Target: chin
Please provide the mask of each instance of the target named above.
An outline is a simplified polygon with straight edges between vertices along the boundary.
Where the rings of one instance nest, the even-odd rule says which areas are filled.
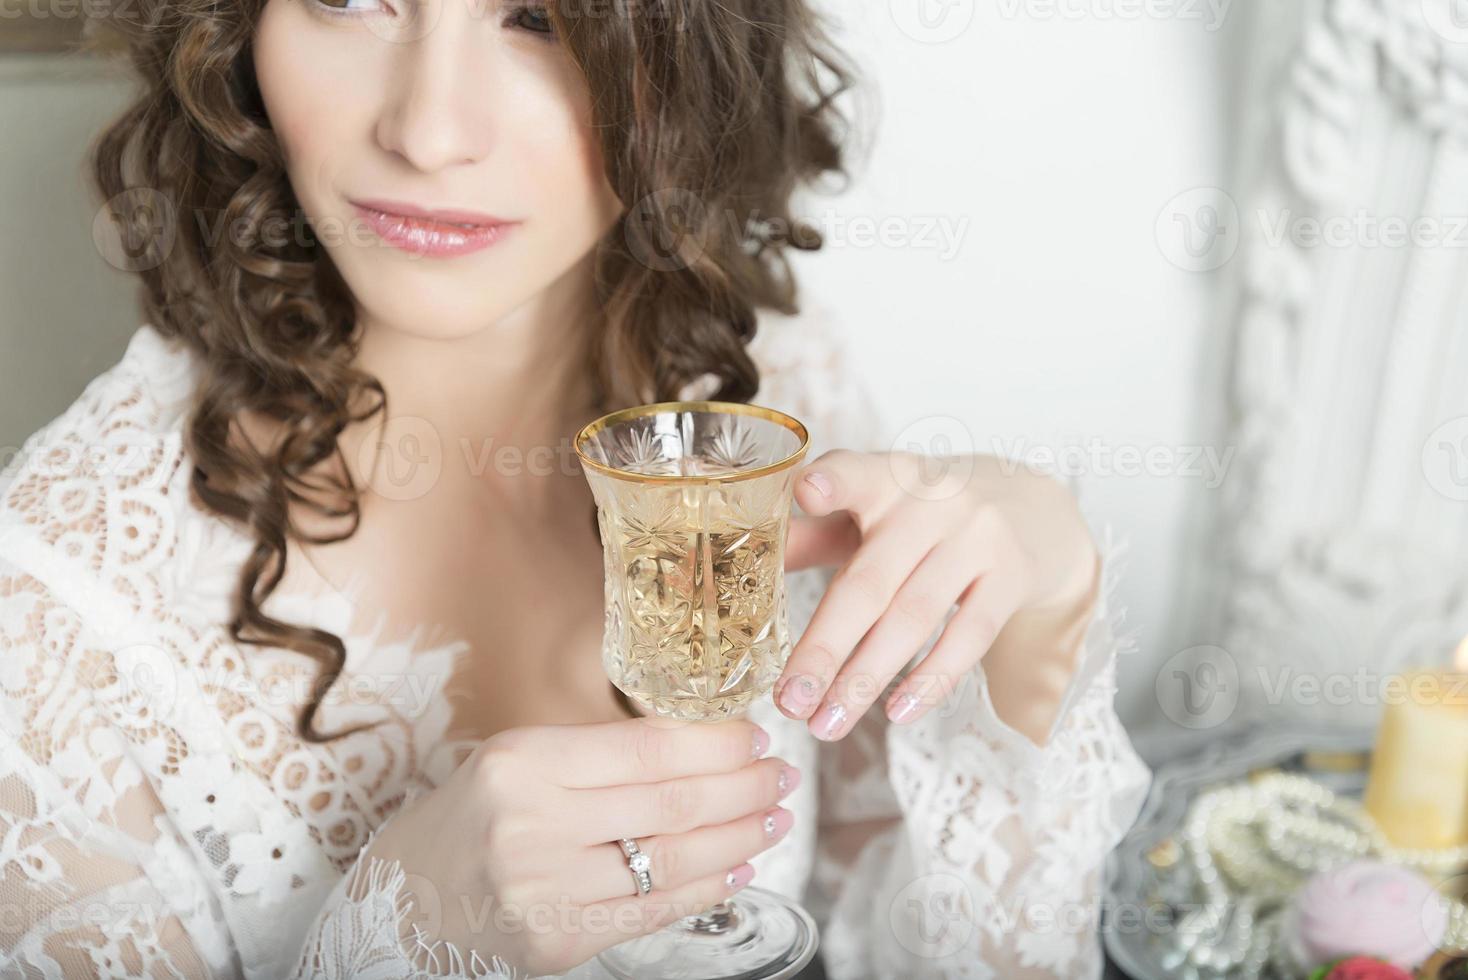
[[[513,311],[514,306],[504,302],[486,303],[486,297],[497,295],[492,286],[484,286],[471,292],[442,289],[418,292],[405,285],[402,289],[387,295],[386,283],[380,283],[371,296],[356,292],[359,307],[367,313],[372,322],[415,337],[445,340],[453,340],[471,336],[502,320]]]
[[[470,336],[504,319],[534,296],[539,281],[521,271],[483,261],[447,260],[398,254],[362,256],[345,268],[338,266],[358,306],[373,321],[419,338],[454,339]]]

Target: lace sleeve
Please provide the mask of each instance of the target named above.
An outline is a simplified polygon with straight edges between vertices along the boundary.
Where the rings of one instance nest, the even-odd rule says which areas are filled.
[[[508,966],[426,941],[419,927],[405,920],[404,874],[397,864],[366,857],[370,838],[346,873],[316,893],[327,892],[301,949],[269,949],[269,938],[252,934],[243,951],[231,926],[248,921],[229,905],[232,891],[248,889],[249,862],[270,861],[270,853],[253,854],[246,836],[199,835],[187,841],[174,818],[176,806],[242,806],[228,782],[211,789],[165,788],[161,797],[145,772],[183,765],[179,732],[160,722],[133,666],[121,664],[125,647],[102,641],[74,610],[37,579],[0,557],[0,977],[183,977],[420,978],[515,977]],[[219,889],[214,867],[230,866],[227,856],[245,860],[231,875],[238,889]]]
[[[816,891],[825,907],[822,949],[831,980],[895,976],[962,978],[1073,978],[1101,976],[1102,960],[1097,929],[1103,859],[1135,819],[1150,779],[1114,712],[1115,657],[1132,642],[1115,631],[1122,617],[1114,602],[1119,545],[1103,539],[1102,586],[1081,657],[1050,739],[1041,747],[999,719],[980,665],[946,704],[909,725],[891,726],[880,711],[870,711],[843,741],[822,745],[821,784],[822,831],[816,864]]]
[[[221,910],[183,841],[174,832],[162,804],[114,726],[121,714],[130,725],[143,719],[125,699],[99,703],[90,693],[118,686],[111,657],[76,615],[36,580],[0,560],[0,895],[1,975],[33,977],[194,976],[239,973]]]
[[[842,741],[820,744],[820,832],[808,906],[822,924],[821,954],[830,980],[908,976],[959,978],[1075,978],[1100,976],[1102,961],[1097,927],[1103,859],[1136,817],[1150,779],[1113,710],[1116,656],[1134,644],[1121,630],[1124,614],[1114,598],[1123,548],[1105,525],[1098,536],[1102,579],[1076,668],[1047,742],[1041,747],[999,718],[981,664],[963,679],[948,702],[909,725],[890,725],[877,704]],[[828,448],[889,451],[895,437],[870,390],[842,350],[833,317],[819,313],[799,321],[774,323],[763,361],[770,371],[760,400],[796,414],[812,431],[812,459]],[[793,608],[811,614],[835,569],[812,569],[789,576]],[[942,631],[935,631],[913,662],[926,655]]]

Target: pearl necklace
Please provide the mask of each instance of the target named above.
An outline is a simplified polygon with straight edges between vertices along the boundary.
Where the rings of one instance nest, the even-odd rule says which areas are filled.
[[[1201,795],[1190,808],[1182,830],[1182,847],[1204,902],[1183,915],[1163,962],[1170,974],[1189,973],[1202,977],[1259,977],[1270,962],[1279,928],[1278,914],[1306,876],[1367,856],[1417,870],[1430,876],[1448,876],[1468,866],[1468,846],[1441,850],[1404,849],[1390,844],[1358,801],[1336,795],[1320,784],[1298,774],[1270,773],[1252,782],[1221,787]],[[1468,947],[1468,905],[1451,901],[1446,948]]]

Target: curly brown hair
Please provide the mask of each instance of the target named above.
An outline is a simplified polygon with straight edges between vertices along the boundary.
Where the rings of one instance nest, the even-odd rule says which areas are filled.
[[[240,572],[228,631],[237,642],[293,649],[319,662],[321,671],[296,725],[307,741],[326,742],[369,726],[324,735],[311,727],[322,697],[345,667],[345,645],[329,631],[280,622],[260,610],[283,576],[288,538],[321,545],[349,538],[360,522],[359,493],[342,459],[337,439],[347,425],[386,412],[387,394],[378,379],[352,366],[360,337],[348,289],[322,246],[311,240],[274,241],[260,230],[300,214],[254,75],[251,52],[253,30],[266,0],[137,0],[122,27],[144,91],[101,135],[92,154],[95,183],[109,203],[143,187],[173,204],[170,248],[141,266],[145,313],[162,335],[183,340],[205,366],[186,422],[185,447],[194,464],[190,487],[204,507],[243,528],[256,543]],[[833,102],[853,85],[853,71],[805,0],[553,0],[546,9],[555,33],[587,80],[605,171],[626,212],[595,249],[595,281],[602,322],[587,356],[606,409],[675,398],[689,382],[713,376],[717,400],[748,401],[759,388],[758,370],[747,353],[759,308],[796,313],[796,289],[785,248],[819,249],[822,237],[790,214],[793,191],[826,175],[848,176],[842,150],[853,130],[851,115]],[[244,412],[278,424],[282,435],[268,448],[229,438]],[[292,503],[324,518],[350,521],[343,533],[309,537],[292,517]],[[112,215],[124,237],[145,242],[154,232],[135,211]],[[330,478],[317,475],[321,463],[343,463]],[[244,233],[206,235],[210,224]]]

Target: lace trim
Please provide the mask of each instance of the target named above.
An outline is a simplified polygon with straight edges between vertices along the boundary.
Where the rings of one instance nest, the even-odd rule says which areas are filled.
[[[413,897],[406,887],[407,876],[399,861],[382,859],[366,853],[381,829],[381,825],[370,833],[359,859],[335,887],[311,933],[311,942],[303,951],[293,976],[305,980],[377,980],[437,980],[466,978],[504,980],[520,980],[528,976],[497,955],[486,962],[476,949],[466,955],[459,946],[445,940],[431,940],[416,922],[409,923],[411,948],[404,950],[401,935],[404,920],[413,912]]]

